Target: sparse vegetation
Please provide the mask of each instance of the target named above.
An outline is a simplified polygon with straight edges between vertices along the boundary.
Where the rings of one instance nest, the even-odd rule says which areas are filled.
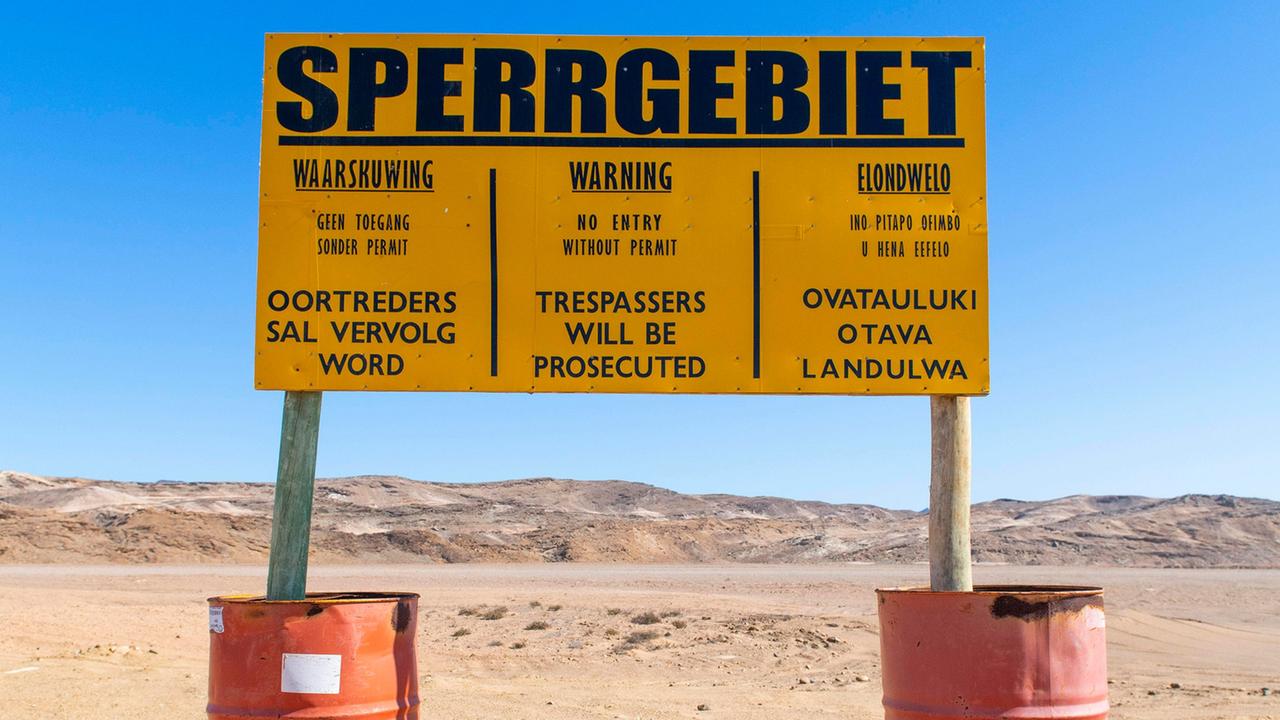
[[[607,615],[611,616],[615,616],[620,614],[623,612],[621,608],[609,608],[607,611]]]
[[[517,641],[509,645],[510,649],[517,650],[522,649],[526,647],[526,643],[522,641]]]
[[[631,646],[640,645],[651,641],[659,637],[659,633],[647,630],[645,631],[637,631],[630,634],[624,641],[624,645]]]
[[[505,617],[509,613],[509,609],[505,606],[497,606],[483,611],[479,617],[483,620],[499,620]]]
[[[641,613],[631,617],[630,622],[639,625],[650,625],[659,623],[662,619],[657,613],[651,612],[647,612]]]
[[[604,631],[604,635],[608,637],[613,637],[619,635],[619,631],[613,628],[609,628]]]
[[[533,600],[528,603],[529,607],[535,609],[541,607],[541,602],[537,600]]]
[[[673,620],[671,624],[674,628],[679,629],[685,629],[687,626],[687,622],[683,620]]]
[[[559,604],[547,606],[547,610],[552,612],[556,612],[562,609],[563,606]]]
[[[677,617],[681,615],[681,611],[677,610],[669,610],[661,613],[660,617],[664,619],[673,617]]]
[[[452,633],[452,637],[462,637],[470,634],[470,630],[466,628],[459,628]]]
[[[528,624],[525,628],[526,631],[547,630],[549,627],[548,623],[541,621],[535,621]]]
[[[480,608],[476,607],[464,607],[459,609],[457,614],[460,616],[475,616],[480,612]]]

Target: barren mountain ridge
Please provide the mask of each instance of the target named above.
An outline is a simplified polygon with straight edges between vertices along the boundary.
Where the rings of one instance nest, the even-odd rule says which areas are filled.
[[[312,541],[313,556],[320,562],[905,562],[925,561],[926,513],[865,505],[726,495],[688,495],[637,482],[536,479],[470,484],[422,482],[394,476],[360,476],[318,480]],[[267,557],[273,486],[259,483],[122,482],[41,476],[0,470],[0,563],[110,562],[123,563],[261,562]],[[1190,567],[1280,567],[1280,502],[1222,495],[1189,495],[1168,499],[1127,496],[1074,496],[1045,501],[996,500],[973,507],[973,547],[978,562]]]

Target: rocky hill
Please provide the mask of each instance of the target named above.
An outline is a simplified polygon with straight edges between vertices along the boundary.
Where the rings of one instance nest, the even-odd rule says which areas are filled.
[[[317,560],[331,562],[917,562],[925,560],[926,514],[873,506],[726,495],[687,495],[636,482],[535,479],[475,484],[426,483],[391,476],[359,476],[318,481],[312,547]],[[139,483],[44,477],[6,470],[0,473],[0,563],[116,562],[130,563],[262,562],[268,550],[273,486],[253,483]],[[1123,496],[1075,496],[1040,502],[1000,500],[973,506],[974,557],[981,562],[1191,567],[1280,567],[1280,502],[1220,495],[1188,495],[1169,499]]]

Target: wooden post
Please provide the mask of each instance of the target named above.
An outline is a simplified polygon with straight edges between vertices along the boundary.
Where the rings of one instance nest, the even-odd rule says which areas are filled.
[[[931,417],[932,457],[928,536],[931,587],[932,591],[972,591],[972,577],[970,547],[971,422],[969,397],[934,395],[931,399]]]
[[[277,477],[274,493],[274,508],[268,573],[267,600],[301,600],[305,598],[311,518],[322,393],[289,391],[285,394]]]

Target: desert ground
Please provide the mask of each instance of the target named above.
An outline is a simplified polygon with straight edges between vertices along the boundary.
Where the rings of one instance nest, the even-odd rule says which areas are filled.
[[[548,718],[746,718],[880,718],[878,646],[873,587],[922,584],[928,575],[924,565],[471,565],[317,566],[312,570],[312,590],[402,590],[422,593],[419,644],[423,717],[443,719]],[[0,716],[6,718],[201,719],[206,698],[207,595],[262,590],[263,566],[70,566],[0,566]],[[1280,718],[1280,691],[1280,668],[1280,570],[1077,568],[978,566],[977,582],[1098,584],[1106,588],[1113,718]]]

